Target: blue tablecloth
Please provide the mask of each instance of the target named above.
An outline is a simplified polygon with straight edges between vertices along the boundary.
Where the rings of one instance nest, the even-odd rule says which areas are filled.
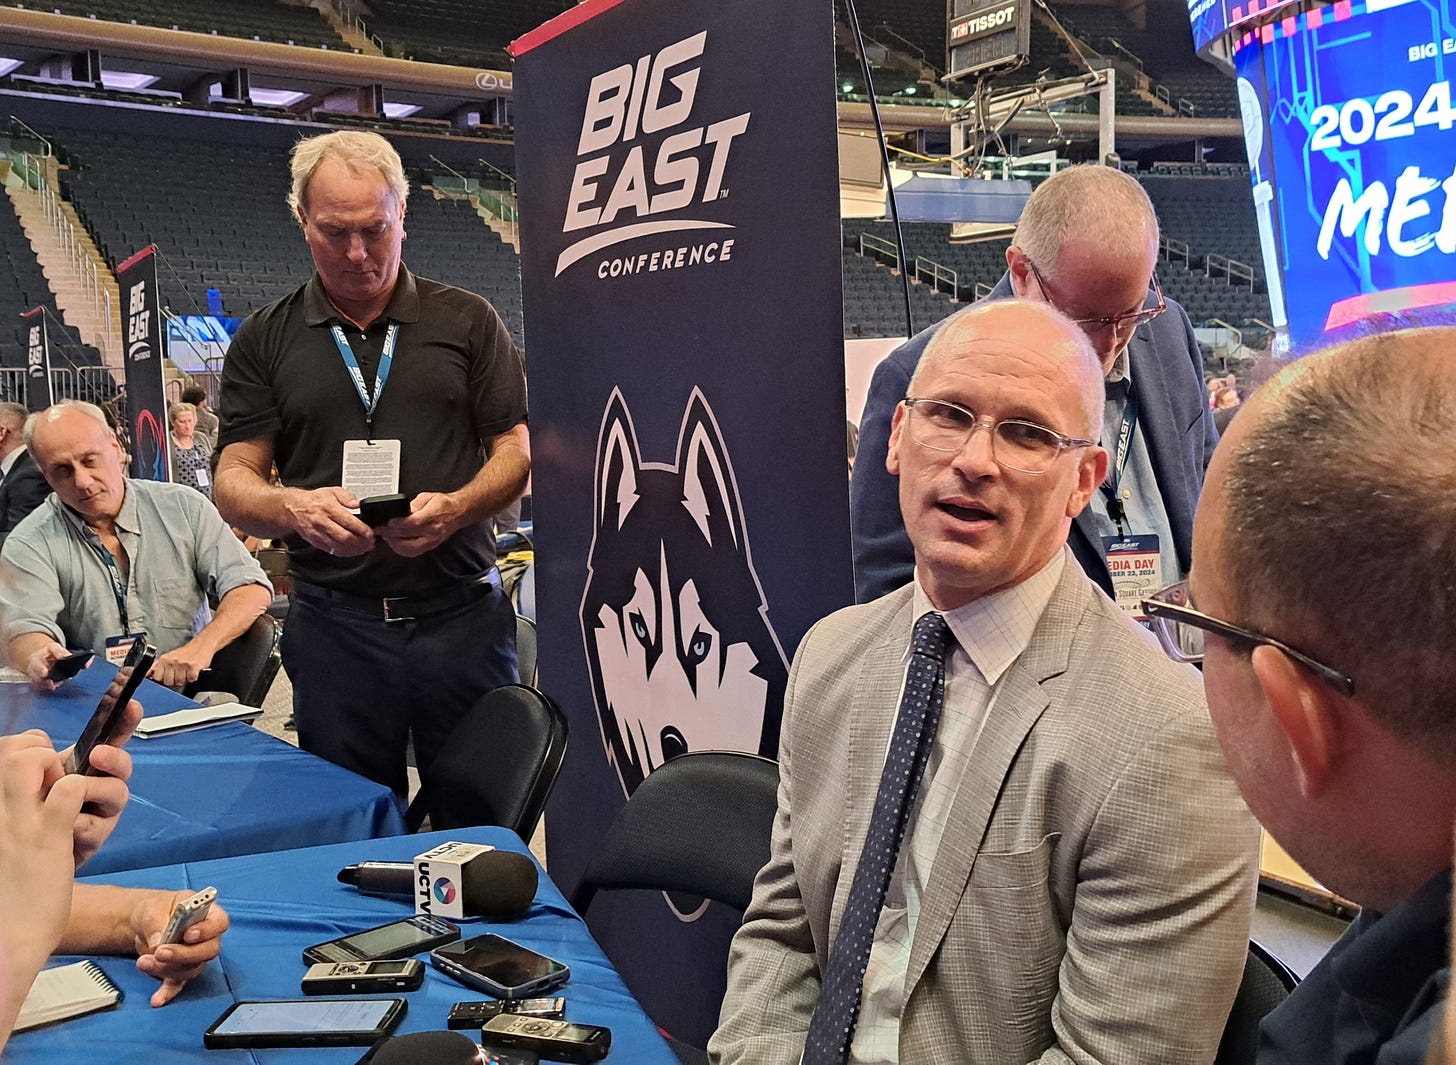
[[[299,997],[304,966],[299,955],[305,946],[412,915],[411,901],[365,896],[335,881],[339,868],[361,860],[406,860],[449,839],[492,844],[502,849],[526,850],[517,837],[506,829],[475,828],[136,870],[97,879],[132,886],[199,889],[214,884],[233,921],[220,957],[169,1006],[154,1010],[147,1003],[156,982],[136,971],[130,958],[95,959],[127,996],[117,1009],[14,1035],[4,1055],[8,1065],[169,1065],[184,1062],[352,1065],[364,1052],[356,1048],[203,1051],[201,1034],[234,1000]],[[606,1061],[644,1065],[676,1065],[676,1059],[561,894],[543,873],[535,901],[526,916],[514,922],[465,921],[461,926],[466,937],[493,931],[570,965],[572,977],[559,993],[567,998],[567,1019],[612,1028],[612,1049]],[[436,971],[423,956],[428,972],[422,989],[400,995],[410,1004],[399,1033],[443,1029],[452,1002],[487,998]]]
[[[298,749],[247,724],[227,723],[188,733],[148,740],[135,738],[126,746],[134,761],[130,801],[113,835],[84,868],[87,874],[398,834],[405,830],[398,802],[387,788]],[[42,727],[60,748],[72,742],[86,723],[116,669],[99,657],[88,669],[53,693],[37,694],[22,686],[6,685],[3,721],[5,734]],[[146,680],[137,695],[147,715],[156,716],[196,704],[173,691]]]

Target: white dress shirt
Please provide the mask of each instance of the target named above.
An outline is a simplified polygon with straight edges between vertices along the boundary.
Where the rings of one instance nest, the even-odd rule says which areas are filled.
[[[929,882],[933,864],[961,778],[988,714],[993,713],[1000,679],[1026,648],[1067,563],[1065,549],[1035,575],[1012,587],[944,613],[956,643],[946,656],[944,705],[935,740],[878,921],[863,986],[861,1004],[849,1059],[853,1065],[892,1065],[900,1060],[898,1041],[906,974],[924,886]],[[933,609],[916,575],[911,622]],[[907,631],[905,659],[907,670],[910,656],[910,636]]]

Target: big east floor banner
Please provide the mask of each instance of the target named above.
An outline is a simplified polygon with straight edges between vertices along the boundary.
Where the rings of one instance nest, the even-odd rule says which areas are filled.
[[[789,659],[810,624],[853,598],[848,534],[832,8],[824,0],[590,0],[512,45],[533,452],[541,683],[572,715],[571,745],[548,820],[550,873],[570,889],[614,816],[644,776],[682,752],[727,749],[774,755]],[[675,899],[600,895],[592,907],[592,928],[656,1021],[691,1041],[707,1038],[724,988],[718,951],[737,924],[736,915]]]
[[[117,274],[120,289],[125,359],[126,415],[131,438],[131,477],[162,481],[170,480],[167,408],[165,392],[161,320],[154,246],[148,246],[118,267]]]
[[[1272,16],[1255,1],[1249,8],[1272,20],[1233,38],[1239,94],[1275,326],[1286,324],[1295,349],[1327,343],[1348,326],[1374,314],[1456,306],[1456,112],[1451,67],[1456,55],[1452,0],[1346,0],[1284,17]]]
[[[28,411],[35,412],[43,410],[53,404],[50,357],[47,330],[43,306],[38,306],[20,315],[26,322],[27,346],[27,384],[26,397]]]

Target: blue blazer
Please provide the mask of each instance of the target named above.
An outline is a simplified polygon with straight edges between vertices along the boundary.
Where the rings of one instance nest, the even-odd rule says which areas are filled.
[[[1132,387],[1139,403],[1139,421],[1173,534],[1180,567],[1186,572],[1190,564],[1193,518],[1204,475],[1219,435],[1207,403],[1201,356],[1189,317],[1181,305],[1168,298],[1166,313],[1139,328],[1128,346]],[[859,428],[860,435],[851,484],[851,526],[857,602],[868,602],[907,583],[913,577],[914,553],[901,518],[897,479],[884,468],[895,405],[906,396],[910,378],[928,342],[942,322],[917,333],[880,362],[873,374]],[[1111,597],[1112,583],[1090,508],[1075,517],[1067,542],[1084,571]],[[1013,296],[1008,273],[985,299],[1003,299]]]

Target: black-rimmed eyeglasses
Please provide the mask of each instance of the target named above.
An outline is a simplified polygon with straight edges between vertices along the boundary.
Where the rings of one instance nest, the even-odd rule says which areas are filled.
[[[1155,302],[1155,306],[1108,317],[1072,318],[1073,323],[1087,333],[1112,328],[1119,336],[1128,337],[1141,325],[1154,319],[1165,312],[1168,307],[1155,274],[1150,278],[1150,293]],[[1045,282],[1036,266],[1030,259],[1022,256],[1031,272],[1045,301],[1055,307],[1059,307],[1049,294]]]
[[[1203,632],[1209,632],[1226,639],[1273,647],[1300,663],[1347,697],[1354,695],[1354,682],[1349,676],[1320,662],[1274,638],[1212,617],[1189,606],[1188,584],[1184,581],[1168,587],[1141,603],[1142,609],[1151,620],[1153,629],[1167,653],[1177,662],[1200,663],[1203,659]]]
[[[908,397],[902,401],[907,409],[910,435],[919,444],[936,451],[959,452],[979,427],[990,431],[992,458],[1001,465],[1020,472],[1037,475],[1047,472],[1064,450],[1093,446],[1095,441],[1069,437],[1036,423],[1018,419],[1009,419],[996,422],[980,418],[971,410],[953,402],[924,398]]]

